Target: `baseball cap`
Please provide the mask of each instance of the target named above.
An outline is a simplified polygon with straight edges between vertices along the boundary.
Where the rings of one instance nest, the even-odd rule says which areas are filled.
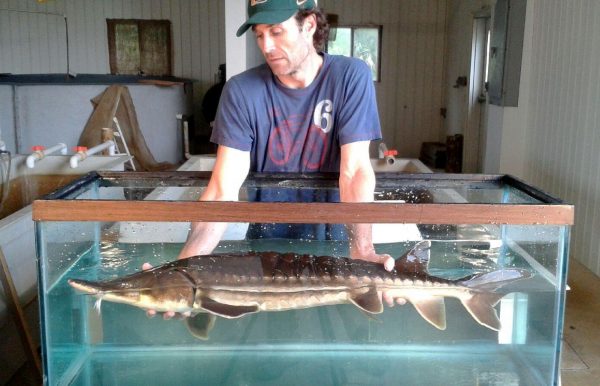
[[[261,24],[278,24],[290,18],[299,10],[310,10],[316,8],[317,4],[317,0],[249,0],[248,5],[248,19],[238,30],[236,34],[238,37],[245,33],[252,25]]]

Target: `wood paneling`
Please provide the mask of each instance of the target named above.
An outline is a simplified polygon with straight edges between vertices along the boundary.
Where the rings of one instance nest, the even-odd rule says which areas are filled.
[[[526,180],[575,205],[577,212],[571,246],[571,255],[600,275],[600,240],[598,233],[600,222],[600,114],[600,39],[600,2],[593,0],[570,1],[556,0],[535,0],[533,14],[528,16],[533,24],[531,71],[529,106],[527,126],[527,152],[525,156]]]
[[[439,113],[444,104],[442,90],[445,36],[446,0],[323,0],[319,2],[326,12],[339,15],[339,25],[349,25],[374,24],[383,26],[382,43],[381,82],[375,83],[384,140],[389,148],[396,148],[402,157],[418,157],[421,143],[427,141],[438,141],[444,138],[442,119]]]
[[[224,9],[221,0],[104,0],[56,0],[39,3],[33,0],[23,1],[0,0],[0,73],[26,74],[31,73],[95,73],[110,74],[106,19],[128,18],[133,19],[166,19],[172,22],[173,64],[173,75],[199,80],[195,85],[195,94],[198,98],[213,84],[220,63],[224,63]],[[65,28],[65,15],[68,23],[68,60]]]
[[[197,79],[194,94],[198,100],[214,82],[218,65],[225,62],[224,35],[224,0],[104,0],[58,0],[45,2],[0,0],[0,7],[31,12],[36,14],[0,11],[0,72],[23,73],[63,73],[67,71],[67,47],[63,14],[67,16],[69,35],[69,70],[73,73],[110,73],[106,19],[117,18],[150,19],[166,19],[172,22],[173,75]],[[444,137],[442,121],[439,111],[443,104],[442,84],[444,56],[446,0],[321,0],[321,6],[329,12],[338,14],[341,24],[374,24],[383,26],[382,45],[382,82],[375,83],[384,139],[390,148],[397,148],[401,157],[417,157],[422,141],[439,141]]]

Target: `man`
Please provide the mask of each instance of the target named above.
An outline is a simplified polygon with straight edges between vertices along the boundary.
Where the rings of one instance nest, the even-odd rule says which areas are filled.
[[[237,201],[239,190],[249,171],[270,172],[324,172],[339,171],[339,193],[342,202],[369,202],[373,200],[375,177],[369,158],[369,142],[381,137],[379,121],[370,69],[358,59],[327,55],[320,52],[327,37],[328,28],[325,17],[314,0],[249,0],[248,19],[237,32],[238,37],[252,27],[258,45],[266,60],[265,64],[234,77],[226,83],[221,97],[211,140],[219,145],[215,164],[210,181],[200,199],[207,201]],[[394,259],[387,254],[377,254],[372,243],[371,224],[347,225],[350,257],[380,263],[389,271],[394,268]],[[227,223],[194,223],[188,238],[178,258],[212,253],[226,229]],[[382,298],[390,306],[394,304],[394,299],[384,293]],[[397,299],[398,304],[404,304],[404,299]]]

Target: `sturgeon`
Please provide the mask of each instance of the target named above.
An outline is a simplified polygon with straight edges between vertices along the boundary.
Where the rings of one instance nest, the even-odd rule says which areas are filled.
[[[354,259],[289,253],[263,252],[236,254],[215,254],[192,257],[171,262],[110,281],[99,282],[71,279],[67,282],[78,291],[98,297],[98,307],[101,300],[127,304],[147,310],[151,309],[161,312],[171,311],[191,314],[185,321],[191,333],[200,339],[207,339],[216,317],[237,318],[257,312],[294,310],[326,305],[351,304],[368,314],[381,314],[384,309],[380,293],[385,290],[392,296],[406,299],[426,321],[442,331],[446,328],[445,297],[457,298],[479,324],[497,331],[501,326],[494,306],[509,292],[500,290],[508,284],[532,276],[528,270],[511,268],[475,274],[454,281],[428,274],[431,241],[420,242],[396,261],[394,269],[389,273],[379,264]]]

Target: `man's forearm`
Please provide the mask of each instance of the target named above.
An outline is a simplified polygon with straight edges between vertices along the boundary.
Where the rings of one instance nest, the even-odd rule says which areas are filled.
[[[248,172],[250,162],[249,153],[231,148],[219,146],[214,168],[209,183],[199,199],[202,201],[238,201],[239,190]],[[192,224],[187,240],[178,257],[180,259],[198,255],[203,255],[211,253],[218,244],[222,237],[227,227],[228,223],[214,222],[198,222]]]
[[[362,169],[351,175],[340,175],[340,198],[342,202],[372,202],[374,197],[375,177],[371,169]],[[369,255],[373,253],[374,249],[372,241],[372,224],[347,224],[347,228],[349,236],[350,257],[356,257]]]
[[[178,257],[180,259],[198,255],[205,255],[211,253],[218,244],[227,227],[228,223],[208,222],[191,223],[191,228],[187,240]]]

